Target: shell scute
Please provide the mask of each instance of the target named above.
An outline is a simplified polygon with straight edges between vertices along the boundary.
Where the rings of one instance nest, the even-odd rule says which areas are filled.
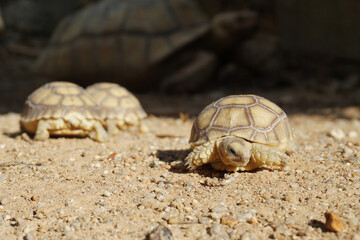
[[[225,108],[220,111],[216,117],[214,123],[213,121],[213,126],[230,128],[231,129],[235,127],[249,126],[250,125],[250,121],[247,116],[246,109],[244,108],[237,108],[235,112],[233,108]]]
[[[273,122],[278,119],[278,117],[274,112],[267,109],[259,105],[255,105],[257,106],[254,106],[249,109],[251,117],[253,121],[256,128],[261,128],[263,129],[271,127]]]
[[[207,128],[211,123],[212,117],[212,115],[213,117],[217,110],[215,107],[211,107],[203,110],[203,111],[198,117],[196,121],[196,127],[201,130]]]
[[[140,103],[134,95],[124,88],[117,84],[113,83],[102,82],[91,85],[86,90],[97,102],[101,110],[101,116],[104,120],[111,119],[120,120],[124,120],[129,122],[135,124],[147,116]]]
[[[242,105],[250,105],[255,103],[256,102],[255,99],[250,96],[245,96],[241,98],[239,98],[235,96],[228,96],[230,97],[223,98],[219,101],[218,101],[216,105],[220,106],[229,105],[240,105],[239,107]]]

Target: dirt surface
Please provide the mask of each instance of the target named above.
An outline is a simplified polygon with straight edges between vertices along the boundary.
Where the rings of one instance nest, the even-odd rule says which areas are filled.
[[[26,135],[19,133],[19,114],[8,113],[0,116],[0,179],[1,183],[0,200],[0,235],[2,239],[82,239],[86,238],[101,239],[119,238],[124,239],[144,239],[147,233],[160,224],[167,225],[176,239],[223,239],[266,239],[270,237],[277,239],[359,239],[360,187],[360,121],[356,119],[336,119],[326,116],[296,114],[289,116],[296,135],[297,152],[291,156],[290,165],[283,171],[270,171],[264,170],[253,172],[227,173],[215,171],[206,166],[191,174],[183,167],[183,159],[189,151],[188,141],[192,120],[153,116],[146,120],[151,129],[151,133],[143,134],[125,132],[106,143],[98,143],[86,138],[55,138],[42,142],[33,141]],[[324,228],[324,213],[328,211],[338,212],[346,225],[346,229],[338,233],[327,232]],[[225,216],[230,216],[227,222]]]
[[[347,92],[338,91],[345,81],[338,85],[320,83],[315,87],[307,88],[306,84],[296,85],[286,89],[217,89],[210,92],[187,95],[170,96],[155,94],[144,94],[138,95],[146,110],[150,115],[146,122],[150,129],[150,133],[124,132],[105,143],[97,143],[88,138],[52,138],[44,142],[35,141],[27,135],[20,132],[19,121],[21,108],[27,95],[48,80],[33,78],[29,72],[33,59],[28,49],[17,46],[8,45],[0,48],[1,105],[0,126],[0,239],[143,239],[160,224],[168,227],[175,239],[346,239],[360,240],[360,125],[359,90],[350,86]],[[277,103],[288,113],[295,135],[296,152],[291,156],[289,166],[283,171],[262,170],[251,172],[230,173],[215,171],[206,165],[195,172],[187,172],[182,161],[189,152],[188,138],[194,116],[205,106],[221,96],[240,93],[254,93],[264,96]],[[338,213],[346,228],[336,234],[325,228],[325,213],[330,211]]]

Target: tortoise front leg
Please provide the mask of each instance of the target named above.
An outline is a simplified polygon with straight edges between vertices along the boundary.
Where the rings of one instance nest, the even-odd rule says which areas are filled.
[[[207,163],[215,161],[216,159],[217,154],[215,148],[215,142],[210,142],[210,141],[195,147],[191,153],[186,157],[185,162],[186,167],[190,170],[193,170]]]
[[[36,140],[45,140],[49,138],[51,130],[55,130],[65,128],[65,124],[63,120],[64,119],[55,119],[57,120],[51,119],[46,119],[44,120],[39,120],[34,138]]]
[[[37,127],[37,129],[34,138],[36,140],[45,140],[49,138],[50,134],[48,130],[49,128],[49,124],[48,120],[39,120]]]
[[[282,169],[286,166],[288,162],[287,161],[289,157],[284,153],[274,148],[261,144],[253,143],[252,145],[251,164],[255,167],[261,168],[278,169]]]

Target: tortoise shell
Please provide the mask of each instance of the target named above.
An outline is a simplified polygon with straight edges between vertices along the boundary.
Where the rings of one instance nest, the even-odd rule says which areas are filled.
[[[147,115],[143,109],[138,99],[131,93],[125,88],[115,83],[102,82],[94,84],[86,88],[86,90],[97,102],[100,109],[100,115],[104,120],[109,119],[135,119],[144,119]]]
[[[110,0],[98,2],[62,20],[54,33],[48,46],[38,58],[35,68],[38,73],[59,79],[87,79],[108,76],[114,79],[119,79],[123,82],[132,83],[130,79],[143,74],[151,67],[171,54],[176,50],[201,36],[209,30],[208,19],[193,0]]]
[[[93,98],[81,87],[73,83],[67,82],[52,82],[44,85],[36,90],[27,98],[21,117],[21,123],[25,130],[31,133],[35,133],[36,131],[38,120],[45,119],[57,119],[61,118],[65,119],[71,115],[75,115],[81,119],[94,119],[102,122],[97,104]]]
[[[281,149],[285,149],[291,144],[293,137],[291,128],[287,117],[284,111],[278,106],[265,98],[253,95],[232,95],[220,99],[207,106],[198,116],[193,125],[189,142],[193,147],[224,136],[236,136],[245,139],[249,141],[263,144]]]

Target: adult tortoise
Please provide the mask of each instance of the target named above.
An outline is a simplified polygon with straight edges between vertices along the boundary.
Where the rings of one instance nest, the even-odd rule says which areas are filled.
[[[21,127],[27,132],[35,135],[35,140],[45,140],[51,135],[61,135],[88,136],[93,139],[98,141],[103,142],[108,140],[108,135],[103,126],[103,122],[99,113],[99,107],[93,98],[81,87],[73,83],[67,82],[52,82],[44,85],[33,92],[27,99],[20,119]]]
[[[147,115],[143,109],[138,99],[131,93],[125,88],[115,83],[104,82],[100,82],[87,87],[86,90],[96,101],[100,108],[100,112],[101,118],[105,121],[106,127],[110,135],[116,135],[119,131],[119,129],[127,129],[133,126],[137,127],[141,132],[147,132],[148,128],[142,121]]]
[[[186,164],[189,169],[194,169],[209,162],[214,169],[232,171],[249,171],[258,168],[281,169],[286,165],[288,157],[284,152],[293,150],[293,134],[287,117],[284,111],[274,103],[262,97],[251,95],[232,95],[220,99],[207,106],[198,116],[193,125],[189,142],[193,150],[186,158]]]
[[[209,39],[210,34],[221,42],[225,42],[237,32],[254,26],[256,17],[255,13],[248,11],[243,11],[221,14],[210,22],[194,0],[110,0],[97,2],[63,19],[54,32],[48,45],[38,58],[34,69],[38,74],[60,80],[67,79],[79,82],[97,82],[98,78],[118,83],[129,88],[145,89],[178,85],[183,83],[190,88],[200,84],[212,75],[216,65],[216,55],[205,50],[193,51],[179,51],[201,39]]]

